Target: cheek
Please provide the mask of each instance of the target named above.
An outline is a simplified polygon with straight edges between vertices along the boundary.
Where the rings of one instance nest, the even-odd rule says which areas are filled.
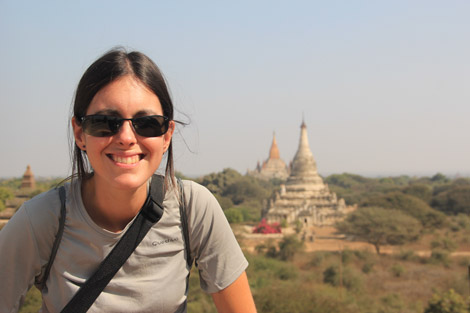
[[[111,137],[99,137],[85,136],[85,139],[84,144],[85,142],[87,152],[98,152],[103,149],[109,145],[111,141]]]
[[[163,154],[163,146],[164,142],[162,137],[158,137],[154,138],[147,138],[140,142],[147,152],[154,154],[153,155],[153,157],[157,157],[162,154]]]

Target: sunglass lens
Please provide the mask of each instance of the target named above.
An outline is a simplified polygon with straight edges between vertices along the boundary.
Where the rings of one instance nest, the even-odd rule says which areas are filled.
[[[133,125],[136,131],[140,136],[149,137],[155,137],[160,136],[166,133],[168,129],[168,121],[162,116],[146,116],[142,117],[133,119]]]
[[[116,134],[118,127],[118,122],[115,117],[107,116],[102,115],[102,116],[97,115],[95,116],[90,116],[84,119],[82,125],[85,132],[90,135],[98,137],[107,137]]]

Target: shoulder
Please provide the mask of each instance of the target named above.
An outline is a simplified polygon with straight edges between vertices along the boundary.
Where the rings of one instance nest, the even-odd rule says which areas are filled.
[[[220,205],[215,197],[208,188],[193,181],[185,180],[183,181],[184,189],[184,197],[187,213],[189,220],[190,227],[194,230],[201,228],[201,230],[207,231],[215,227],[223,229],[230,229],[224,213]]]
[[[59,195],[59,188],[55,188],[38,195],[25,203],[21,209],[27,217],[30,227],[39,247],[51,247],[58,229],[59,229],[59,222],[61,207],[61,201]],[[67,199],[70,195],[69,190],[70,185],[68,182],[64,187],[66,189]],[[48,253],[45,253],[42,257],[48,258]],[[44,251],[48,251],[51,249],[44,249]]]
[[[35,236],[39,235],[45,232],[48,233],[51,227],[49,227],[58,221],[57,217],[60,211],[60,199],[58,190],[53,189],[36,196],[30,200],[24,202],[6,225],[9,230],[19,232],[29,230],[32,235]]]
[[[2,231],[4,235],[14,242],[21,242],[21,245],[30,247],[30,249],[35,250],[41,260],[47,260],[51,246],[52,246],[59,223],[59,217],[61,204],[58,189],[52,189],[39,195],[25,202],[13,216]]]
[[[200,184],[190,180],[182,180],[184,188],[184,191],[185,197],[188,201],[188,197],[193,200],[202,201],[216,201],[216,200],[213,194],[204,186]]]
[[[184,192],[184,196],[186,205],[189,209],[190,214],[193,213],[196,215],[199,215],[207,213],[213,214],[215,212],[223,212],[217,200],[210,190],[204,186],[200,184],[193,181],[187,180],[183,180]],[[196,212],[191,212],[194,210]]]
[[[59,215],[60,211],[61,204],[59,196],[59,188],[55,188],[40,194],[36,196],[30,200],[25,202],[23,206],[25,211],[31,221],[36,225],[41,225],[45,223],[50,223],[51,219]]]

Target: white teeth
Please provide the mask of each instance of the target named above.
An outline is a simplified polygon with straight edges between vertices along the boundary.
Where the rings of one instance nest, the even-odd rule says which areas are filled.
[[[134,156],[128,157],[113,156],[113,160],[118,163],[129,164],[133,164],[138,162],[139,160],[139,156],[135,155]]]

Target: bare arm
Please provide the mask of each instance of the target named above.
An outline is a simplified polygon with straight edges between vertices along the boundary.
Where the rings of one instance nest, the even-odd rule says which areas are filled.
[[[215,305],[219,313],[255,313],[256,310],[252,294],[249,286],[247,277],[244,271],[231,285],[224,289],[216,293],[212,293],[212,297]]]

